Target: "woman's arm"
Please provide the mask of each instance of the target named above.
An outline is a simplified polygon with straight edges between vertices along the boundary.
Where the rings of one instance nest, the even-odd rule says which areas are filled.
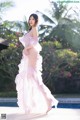
[[[34,42],[35,44],[37,39],[36,38],[38,37],[36,28],[34,28],[36,27],[32,28],[32,35]],[[30,45],[28,47],[24,48],[23,53],[27,55],[28,54],[28,50],[34,47],[34,44]]]
[[[33,29],[32,27],[32,36],[34,39],[33,38],[34,42],[36,42],[36,38],[38,37],[38,34],[35,26]],[[26,49],[25,47],[26,50],[30,49],[35,45],[29,45]]]
[[[38,37],[38,32],[35,26],[34,28],[33,26],[32,31],[32,36],[34,37]]]
[[[34,45],[29,45],[29,46],[25,48],[27,50],[32,48],[33,46]]]

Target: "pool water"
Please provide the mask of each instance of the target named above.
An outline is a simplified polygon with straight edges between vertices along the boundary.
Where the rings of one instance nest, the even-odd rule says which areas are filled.
[[[69,108],[76,109],[80,109],[80,103],[59,103],[57,107],[60,108]]]
[[[76,109],[80,109],[80,103],[58,103],[57,109],[58,108],[67,108],[70,109],[68,108]],[[0,102],[0,106],[3,107],[1,106],[12,107],[18,107],[17,103],[15,102]],[[51,107],[54,108],[54,106]]]

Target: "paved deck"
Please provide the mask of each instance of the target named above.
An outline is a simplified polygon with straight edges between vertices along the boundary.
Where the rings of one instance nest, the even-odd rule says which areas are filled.
[[[18,107],[0,107],[0,120],[80,120],[80,109],[66,109],[62,108],[64,109],[58,108],[52,108],[52,110],[46,115],[42,115],[41,113],[40,117],[37,113],[37,115],[34,115],[34,114],[30,116],[31,115],[24,114],[23,110],[22,112]],[[1,116],[1,114],[6,114],[6,119],[2,119]]]
[[[18,107],[0,107],[0,120],[80,120],[80,109],[72,109],[58,108],[52,108],[52,109],[47,115],[41,114],[40,117],[37,113],[37,115],[32,114],[34,115],[30,115],[24,114],[23,110],[22,112]],[[80,98],[58,98],[59,102],[62,103],[80,103]],[[0,102],[4,102],[2,103],[9,102],[17,102],[17,99],[15,98],[0,98]],[[5,113],[6,115],[6,119],[3,119],[4,115]]]

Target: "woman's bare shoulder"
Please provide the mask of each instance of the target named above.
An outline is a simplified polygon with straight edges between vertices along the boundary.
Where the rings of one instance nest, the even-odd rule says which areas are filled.
[[[36,27],[33,27],[32,30],[32,36],[37,37],[38,35],[38,31]]]

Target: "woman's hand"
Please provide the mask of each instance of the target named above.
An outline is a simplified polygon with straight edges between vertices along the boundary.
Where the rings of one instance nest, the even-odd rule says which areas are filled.
[[[31,45],[26,48],[28,50],[33,48],[33,45]]]
[[[32,45],[29,46],[23,49],[23,54],[28,55],[30,53],[28,52],[34,49],[34,46]]]
[[[23,50],[23,54],[28,55],[29,53],[30,52],[26,49],[28,48],[24,48]]]

